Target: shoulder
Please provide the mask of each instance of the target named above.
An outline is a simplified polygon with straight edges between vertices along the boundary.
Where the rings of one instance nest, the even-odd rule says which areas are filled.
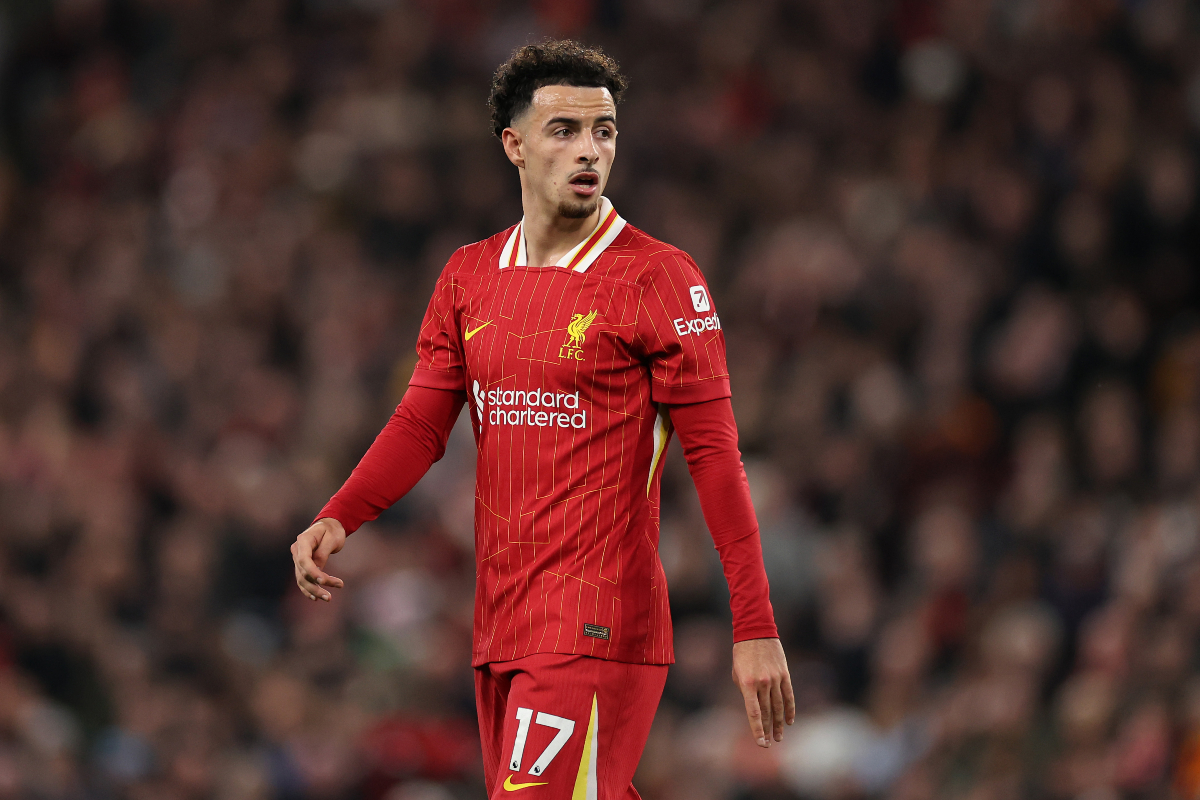
[[[623,268],[624,274],[619,276],[645,287],[656,279],[683,277],[691,278],[703,275],[689,254],[680,248],[657,239],[632,225],[627,223],[622,233],[610,248],[614,257],[614,264]]]
[[[516,224],[487,238],[458,248],[448,260],[443,272],[443,277],[457,276],[462,277],[479,275],[497,269],[500,255],[508,239],[516,228]]]

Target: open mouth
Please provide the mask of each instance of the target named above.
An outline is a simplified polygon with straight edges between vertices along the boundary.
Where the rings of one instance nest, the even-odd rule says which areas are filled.
[[[571,178],[569,182],[572,188],[576,193],[586,195],[591,195],[597,190],[599,183],[599,175],[594,172],[581,172]]]

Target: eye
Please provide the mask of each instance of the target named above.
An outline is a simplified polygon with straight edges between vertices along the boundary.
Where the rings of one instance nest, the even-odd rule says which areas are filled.
[[[570,134],[570,130],[564,127],[555,130],[553,135],[560,138],[566,138]]]

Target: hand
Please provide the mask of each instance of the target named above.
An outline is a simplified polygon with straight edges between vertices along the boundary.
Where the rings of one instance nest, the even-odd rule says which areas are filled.
[[[291,547],[297,584],[304,595],[313,600],[331,601],[331,593],[322,587],[343,588],[343,580],[324,573],[323,568],[331,555],[341,550],[347,537],[341,522],[331,518],[322,518],[299,535]]]
[[[778,638],[748,640],[735,643],[733,647],[733,679],[743,696],[752,734],[760,747],[770,747],[771,741],[766,732],[772,730],[774,742],[783,741],[783,724],[792,725],[795,719],[795,700],[783,648]]]

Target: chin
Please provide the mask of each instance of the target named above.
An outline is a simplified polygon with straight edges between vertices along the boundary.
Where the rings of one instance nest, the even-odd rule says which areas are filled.
[[[565,218],[572,219],[583,219],[589,216],[595,212],[599,205],[599,200],[580,201],[578,200],[560,202],[558,209],[558,215]]]

